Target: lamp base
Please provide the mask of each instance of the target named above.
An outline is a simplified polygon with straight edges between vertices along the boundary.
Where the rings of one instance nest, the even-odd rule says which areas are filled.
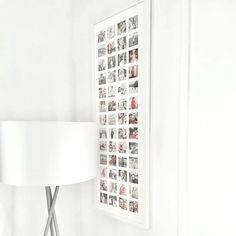
[[[55,208],[55,206],[59,190],[59,186],[56,186],[53,196],[52,195],[51,187],[49,186],[47,187],[45,187],[47,203],[48,213],[48,217],[45,229],[44,234],[43,236],[47,236],[48,235],[49,227],[50,229],[51,236],[59,236],[59,232],[56,215]],[[55,235],[54,233],[55,230]]]

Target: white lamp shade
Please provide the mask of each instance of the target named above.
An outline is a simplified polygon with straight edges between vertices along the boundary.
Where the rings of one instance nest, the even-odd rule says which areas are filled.
[[[73,184],[89,180],[96,177],[97,169],[97,130],[96,123],[91,122],[23,122],[6,121],[0,123],[0,181],[6,184],[21,186],[27,186],[31,185],[42,186],[49,186]]]

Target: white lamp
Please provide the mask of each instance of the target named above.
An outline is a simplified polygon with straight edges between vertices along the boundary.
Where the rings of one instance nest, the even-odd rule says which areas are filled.
[[[89,180],[96,177],[97,169],[97,130],[96,123],[92,122],[25,122],[6,121],[0,123],[0,181],[6,184],[18,186],[44,186],[46,190],[46,194],[48,207],[48,217],[46,227],[43,236],[47,236],[50,226],[51,236],[55,235],[59,236],[59,232],[56,218],[56,214],[54,209],[59,189],[59,185],[64,185],[77,183]],[[51,186],[57,186],[52,197]]]

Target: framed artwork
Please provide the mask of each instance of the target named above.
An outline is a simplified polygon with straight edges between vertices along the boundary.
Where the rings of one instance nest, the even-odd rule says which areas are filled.
[[[150,91],[150,6],[145,2],[141,2],[94,25],[94,70],[96,93],[96,114],[98,126],[99,152],[99,171],[97,185],[96,204],[98,208],[116,218],[147,228],[149,227],[149,133]]]

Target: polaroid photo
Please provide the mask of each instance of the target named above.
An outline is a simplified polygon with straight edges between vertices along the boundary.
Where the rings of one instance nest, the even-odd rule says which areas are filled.
[[[126,98],[124,99],[119,99],[118,102],[118,109],[119,111],[126,110],[127,110],[127,99]]]
[[[138,158],[136,157],[129,157],[129,168],[132,169],[138,169]]]
[[[136,15],[134,16],[130,18],[129,17],[128,25],[129,31],[135,29],[139,28],[138,27],[138,15]]]
[[[107,181],[105,180],[100,180],[100,190],[105,191],[107,191],[108,187],[107,185]]]
[[[116,82],[116,70],[115,70],[108,72],[108,83],[111,83]]]
[[[118,163],[119,167],[126,168],[127,168],[127,157],[119,156],[118,161]]]
[[[105,152],[107,151],[107,142],[105,141],[100,141],[100,146],[99,144],[100,150],[100,151]]]
[[[134,80],[136,81],[129,82],[129,94],[133,94],[138,93],[138,80]]]
[[[127,171],[125,170],[118,170],[118,173],[119,181],[123,182],[127,182]]]
[[[113,182],[110,182],[109,185],[109,192],[116,194],[117,192],[117,183]]]
[[[109,100],[108,103],[108,111],[116,111],[116,101],[114,100]]]
[[[123,53],[119,54],[118,55],[118,66],[122,66],[126,64],[127,62],[126,52]]]
[[[108,125],[116,125],[116,115],[114,114],[109,114],[108,117]]]
[[[100,128],[99,131],[99,138],[102,139],[107,139],[107,130],[104,128]]]
[[[126,185],[121,183],[121,185],[120,183],[118,188],[119,192],[119,195],[126,196],[127,196],[128,193],[126,192],[128,192],[127,187]]]
[[[129,201],[129,211],[134,213],[138,213],[139,209],[138,208],[138,202],[136,201]]]
[[[108,138],[111,139],[116,139],[116,128],[109,128],[108,134]]]
[[[117,164],[117,159],[116,155],[109,155],[109,165],[112,166],[116,166]]]
[[[121,81],[126,80],[127,73],[126,69],[122,68],[118,70],[118,80]]]
[[[129,153],[132,154],[138,154],[138,143],[133,142],[129,142]]]
[[[132,47],[138,45],[138,33],[134,33],[130,35],[129,36],[129,40],[128,38],[129,42],[129,47]]]
[[[118,131],[118,138],[121,139],[127,139],[127,132],[126,128],[119,128]]]
[[[107,39],[111,39],[115,37],[115,25],[113,25],[107,28]]]
[[[116,87],[114,84],[113,86],[109,86],[108,89],[108,97],[115,97],[116,95]]]
[[[100,125],[106,125],[107,123],[107,115],[105,114],[99,116],[99,121]]]
[[[119,51],[122,50],[124,50],[126,47],[126,37],[120,37],[122,38],[118,38],[117,41],[117,46]]]
[[[106,55],[106,46],[104,43],[102,46],[101,44],[98,48],[98,57],[101,57]]]
[[[129,172],[129,182],[134,184],[138,184],[138,173],[136,172]]]
[[[100,164],[103,165],[107,165],[107,155],[101,154],[100,155]]]
[[[138,109],[138,101],[137,97],[130,97],[129,102],[129,109]]]
[[[138,124],[138,112],[133,112],[135,113],[130,113],[129,116],[129,124],[134,125],[134,124]]]
[[[138,198],[138,187],[134,186],[129,186],[129,194],[131,198],[139,199]]]
[[[124,33],[126,33],[126,21],[125,20],[117,24],[117,34],[120,35]]]
[[[105,59],[100,59],[98,62],[98,71],[102,71],[106,69],[106,64]]]
[[[129,67],[129,79],[136,78],[138,77],[138,65],[134,65],[134,66]]]
[[[118,124],[121,125],[127,124],[127,114],[125,113],[118,113]]]
[[[116,67],[116,56],[110,56],[112,57],[108,57],[108,69]]]
[[[104,204],[107,204],[107,194],[105,193],[100,192],[100,202]]]
[[[102,98],[106,98],[106,87],[102,87],[100,88],[99,89],[99,98],[101,99]]]
[[[106,101],[100,101],[99,104],[99,111],[102,112],[106,112]]]
[[[109,142],[109,152],[116,152],[116,142],[110,141]]]
[[[109,169],[109,178],[113,180],[116,180],[117,178],[117,170],[115,169]]]
[[[101,43],[105,41],[105,30],[101,30],[98,34],[97,41],[99,43]]]
[[[100,167],[100,177],[103,178],[107,178],[107,167]]]
[[[138,49],[136,48],[137,49],[130,50],[129,53],[129,63],[134,63],[138,61]]]
[[[127,146],[126,142],[119,142],[118,145],[118,152],[121,153],[126,153],[127,151]]]
[[[127,95],[127,84],[126,83],[122,83],[118,85],[117,92],[118,96],[123,96]]]
[[[101,85],[106,84],[106,77],[105,73],[101,73],[98,78],[98,82],[100,86]]]
[[[117,207],[117,196],[111,196],[110,194],[109,199],[109,205],[115,207]]]
[[[127,200],[123,198],[119,198],[119,207],[124,210],[127,210]]]
[[[129,139],[136,139],[137,141],[138,137],[138,128],[136,127],[130,127],[129,130]]]
[[[115,41],[113,41],[107,44],[107,53],[110,54],[114,53],[116,50]]]

